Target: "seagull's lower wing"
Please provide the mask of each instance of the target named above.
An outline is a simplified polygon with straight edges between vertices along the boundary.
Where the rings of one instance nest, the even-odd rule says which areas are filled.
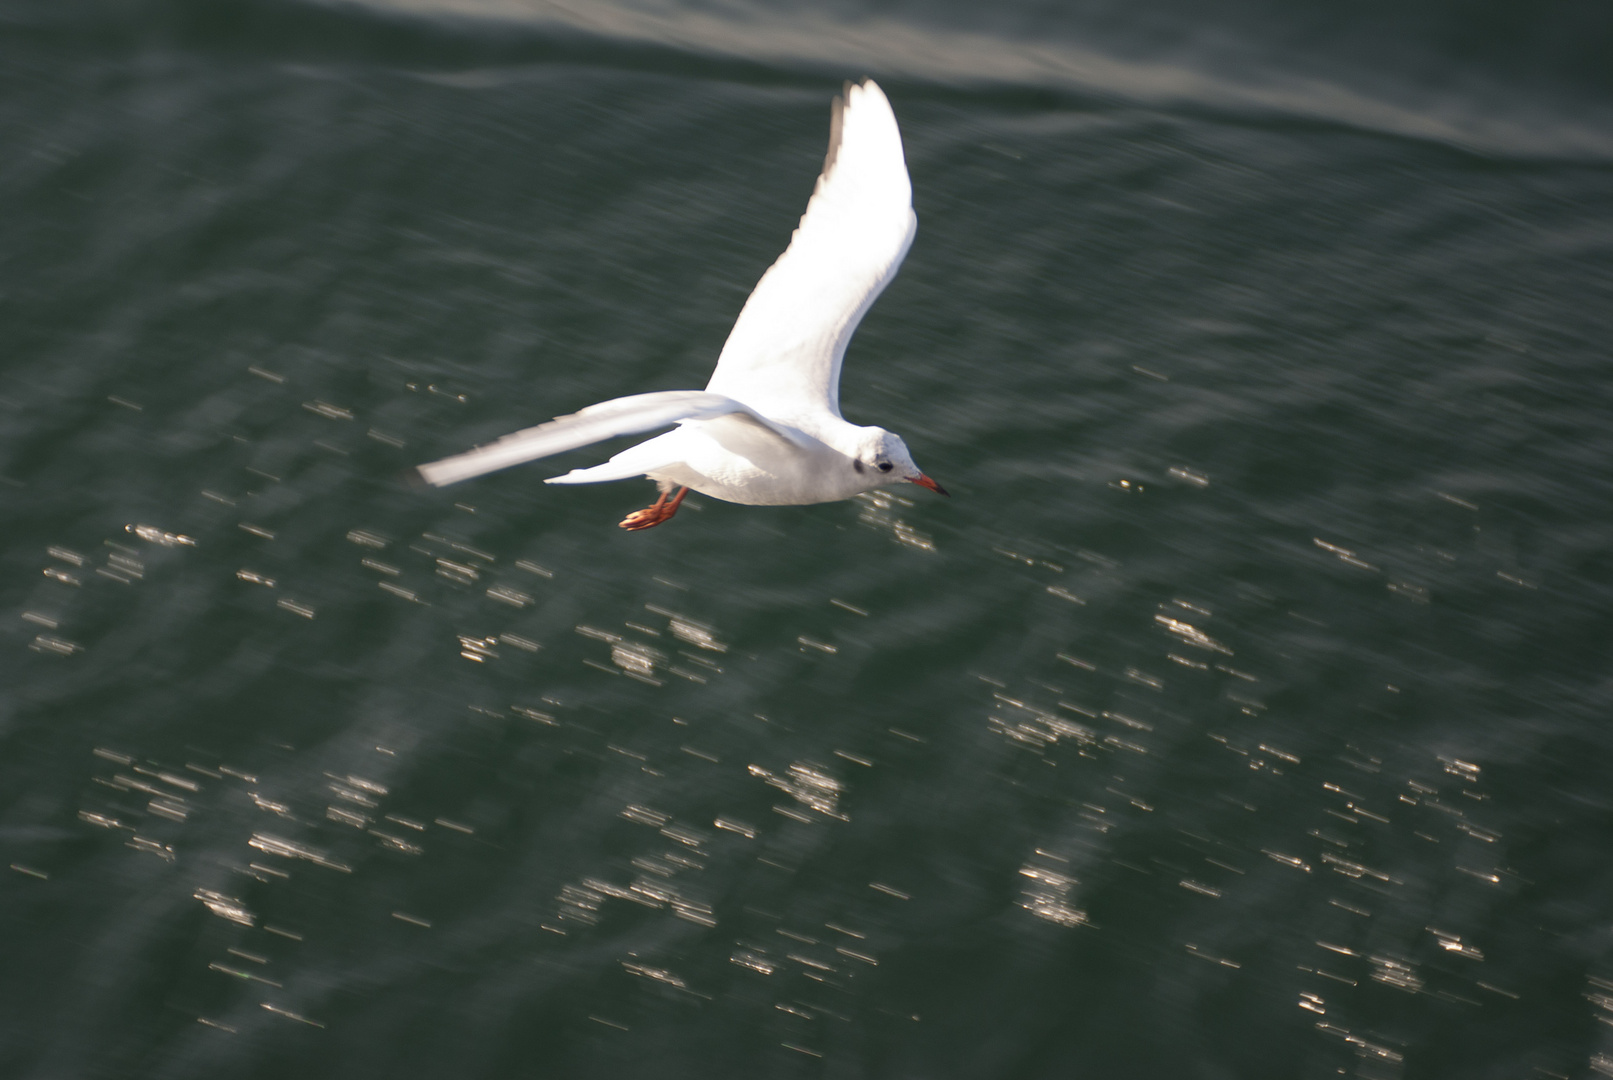
[[[664,391],[613,399],[502,438],[490,444],[417,468],[422,478],[433,486],[441,486],[617,437],[648,432],[688,420],[699,420],[734,413],[747,415],[785,439],[794,442],[793,433],[766,420],[745,405],[722,394],[702,391]]]

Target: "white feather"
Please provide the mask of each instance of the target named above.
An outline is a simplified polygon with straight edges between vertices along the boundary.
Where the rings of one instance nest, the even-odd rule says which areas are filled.
[[[719,394],[699,391],[665,391],[613,399],[506,436],[493,443],[418,468],[421,475],[431,485],[442,486],[501,469],[625,435],[639,434],[688,420],[697,420],[735,413],[746,413],[784,437],[789,437],[741,403]]]
[[[838,385],[845,348],[862,317],[895,275],[916,233],[917,220],[911,205],[911,186],[896,118],[884,93],[872,82],[847,86],[844,98],[836,98],[830,145],[823,173],[787,250],[761,278],[729,335],[707,390],[745,401],[761,413],[784,421],[826,412],[839,418]]]

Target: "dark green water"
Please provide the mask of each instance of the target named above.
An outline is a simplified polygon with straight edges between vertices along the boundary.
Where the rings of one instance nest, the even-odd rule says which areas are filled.
[[[1613,117],[1607,17],[1589,6],[1226,7],[1001,4],[979,9],[483,2],[321,8],[266,2],[0,5],[0,594],[0,1075],[22,1077],[1573,1077],[1613,1074],[1613,803],[1610,793]],[[432,492],[402,483],[404,469],[613,395],[702,385],[750,286],[783,247],[811,189],[841,77],[879,77],[903,124],[921,229],[905,267],[852,344],[842,396],[849,419],[893,428],[952,494],[763,510],[694,499],[668,527],[627,535],[614,522],[654,494],[645,482],[556,490],[539,479],[605,457],[608,446]]]

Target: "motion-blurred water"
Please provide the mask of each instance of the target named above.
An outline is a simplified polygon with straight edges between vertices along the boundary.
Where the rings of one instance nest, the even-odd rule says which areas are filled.
[[[1609,797],[1613,395],[1606,372],[1613,270],[1613,17],[1595,5],[1315,4],[825,4],[392,0],[368,4],[9,1],[0,7],[0,500],[0,972],[0,1074],[19,1077],[1572,1077],[1613,1074],[1613,798]],[[902,272],[852,343],[842,395],[848,418],[898,430],[951,501],[914,489],[828,506],[755,510],[694,498],[668,527],[627,535],[614,522],[654,494],[644,482],[557,491],[539,479],[605,457],[608,446],[432,492],[402,482],[406,468],[613,395],[702,385],[750,286],[783,248],[812,188],[841,78],[880,78],[903,125],[921,230]]]

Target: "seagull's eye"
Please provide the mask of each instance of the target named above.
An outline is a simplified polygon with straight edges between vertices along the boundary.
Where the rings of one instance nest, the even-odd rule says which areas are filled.
[[[893,467],[892,463],[888,462],[877,462],[877,468],[883,473],[888,473]]]

